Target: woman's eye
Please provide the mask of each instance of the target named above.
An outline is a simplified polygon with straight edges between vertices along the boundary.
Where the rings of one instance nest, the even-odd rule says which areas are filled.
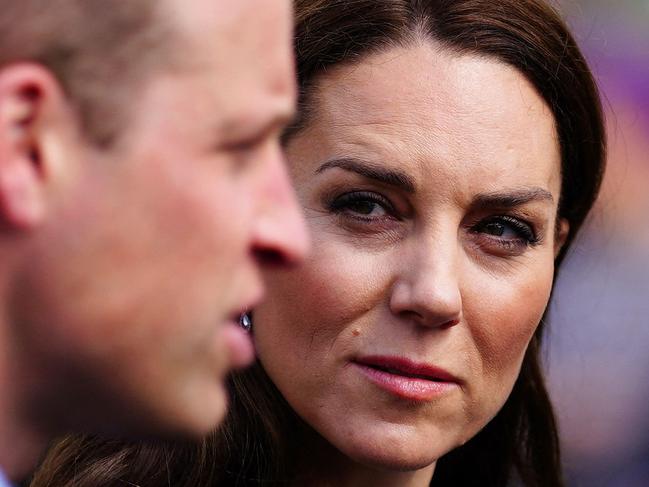
[[[535,245],[539,240],[532,226],[528,223],[515,217],[507,216],[496,216],[480,222],[474,226],[473,231],[479,234],[487,235],[501,242],[510,247],[513,245],[525,246],[530,245]]]
[[[386,198],[379,194],[370,192],[350,192],[337,197],[329,205],[331,211],[339,214],[344,213],[348,215],[364,219],[375,219],[394,215],[394,209],[390,202]]]
[[[489,222],[483,226],[483,232],[493,236],[501,237],[509,239],[519,238],[520,236],[517,230],[511,226],[501,222]]]
[[[386,213],[383,207],[381,207],[378,203],[368,200],[359,200],[355,201],[350,201],[347,206],[347,210],[366,216],[371,216],[369,215],[377,216],[382,215]]]

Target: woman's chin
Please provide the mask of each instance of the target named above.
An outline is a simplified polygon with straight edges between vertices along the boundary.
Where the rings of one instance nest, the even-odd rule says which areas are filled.
[[[428,445],[427,451],[418,450],[406,444],[402,445],[387,444],[383,445],[379,439],[363,445],[350,445],[352,448],[345,448],[342,453],[355,462],[374,469],[400,472],[415,471],[428,468],[434,465],[439,456]]]
[[[369,461],[363,463],[376,469],[399,472],[412,472],[429,468],[435,464],[436,459],[426,458],[427,459],[417,458],[396,458],[393,456],[389,458],[375,458],[369,459]]]
[[[311,431],[317,435],[319,447],[324,447],[323,452],[331,448],[325,455],[334,454],[330,460],[336,462],[358,464],[374,469],[399,472],[420,470],[432,467],[438,459],[459,445],[458,432],[437,421],[431,425],[421,421],[395,422],[370,416],[371,421],[366,414],[356,414],[350,409],[344,423],[334,421],[327,417],[318,417],[309,423],[323,427]]]

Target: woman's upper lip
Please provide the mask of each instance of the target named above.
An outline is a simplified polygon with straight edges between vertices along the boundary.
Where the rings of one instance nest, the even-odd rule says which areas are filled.
[[[415,377],[429,380],[459,383],[459,379],[447,371],[439,367],[427,363],[415,361],[404,357],[396,356],[370,355],[372,356],[360,356],[353,361],[361,365],[373,367],[385,370],[400,375]]]

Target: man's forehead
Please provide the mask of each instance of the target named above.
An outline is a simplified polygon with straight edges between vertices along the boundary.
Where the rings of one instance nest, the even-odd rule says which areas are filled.
[[[249,0],[243,0],[239,2],[228,0],[216,0],[212,1],[204,0],[188,0],[181,2],[166,0],[163,4],[163,9],[182,32],[201,32],[207,29],[219,29],[227,27],[238,20],[244,15],[250,2]]]
[[[294,77],[292,66],[292,20],[290,4],[285,0],[192,0],[188,2],[179,2],[167,0],[167,13],[177,34],[179,45],[176,50],[180,54],[179,65],[202,69],[209,66],[237,82],[252,75],[257,77],[290,78]]]
[[[203,36],[220,35],[232,36],[244,41],[258,35],[260,31],[267,31],[291,26],[292,19],[291,12],[291,3],[287,0],[188,0],[181,2],[173,0],[165,0],[162,9],[182,33],[198,37]]]
[[[219,126],[219,133],[227,133],[233,128],[249,125],[258,126],[281,123],[293,115],[295,100],[295,78],[291,37],[292,29],[291,3],[284,0],[192,0],[185,2],[166,0],[171,15],[177,16],[173,21],[177,30],[181,47],[177,50],[183,53],[180,66],[189,69],[194,88],[199,88],[203,95],[201,104],[214,112],[212,116]]]

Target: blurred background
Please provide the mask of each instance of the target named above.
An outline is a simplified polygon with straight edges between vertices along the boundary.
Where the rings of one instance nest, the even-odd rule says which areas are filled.
[[[608,168],[602,195],[597,206],[571,254],[560,277],[551,309],[551,320],[546,358],[551,391],[558,411],[569,487],[649,487],[649,0],[561,0],[560,6],[596,74],[606,104],[609,145]]]

